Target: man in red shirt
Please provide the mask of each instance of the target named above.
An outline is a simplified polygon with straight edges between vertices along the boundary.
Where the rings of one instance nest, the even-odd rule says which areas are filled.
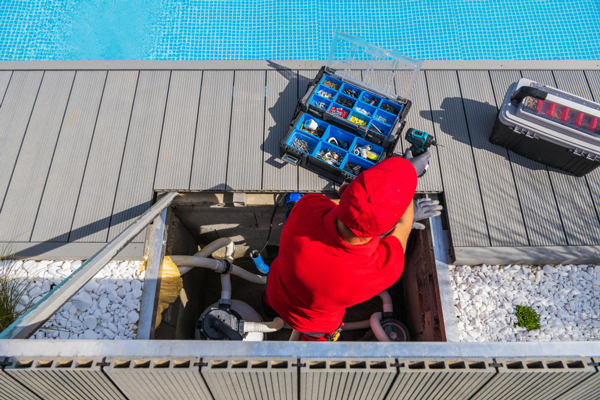
[[[366,301],[389,287],[399,279],[404,267],[404,251],[413,223],[413,199],[417,183],[417,174],[411,162],[399,157],[392,157],[363,172],[348,185],[340,188],[340,201],[331,200],[320,194],[305,195],[294,207],[282,231],[279,254],[270,267],[267,287],[263,297],[264,303],[275,311],[294,329],[303,333],[302,340],[327,340],[341,326],[346,308]]]

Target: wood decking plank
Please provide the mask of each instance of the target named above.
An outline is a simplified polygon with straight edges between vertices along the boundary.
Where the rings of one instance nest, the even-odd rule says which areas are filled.
[[[266,71],[236,71],[235,76],[228,159],[226,186],[228,190],[241,191],[261,191],[262,183],[263,157],[262,145],[264,141]]]
[[[15,71],[12,75],[10,83],[6,90],[0,111],[0,211],[6,194],[6,193],[20,150],[41,83],[43,76],[43,71]]]
[[[139,71],[109,71],[99,112],[95,130],[82,183],[69,238],[70,242],[76,241],[83,242],[106,242],[109,228],[128,130],[139,75]]]
[[[600,101],[600,94],[598,90],[600,82],[591,75],[592,79],[589,79],[583,71],[567,71],[563,70],[553,72],[558,88],[587,99],[598,102]],[[597,168],[585,176],[596,211],[596,215],[600,218],[600,169]],[[596,237],[600,237],[600,231],[596,231]],[[597,73],[600,71],[593,71]]]
[[[231,118],[234,71],[204,71],[203,75],[202,94],[200,100],[193,161],[189,189],[193,191],[204,190],[210,190],[221,191],[226,190],[227,163]]]
[[[453,246],[489,246],[490,242],[474,158],[468,133],[458,80],[456,71],[427,71],[426,75],[434,125],[434,130],[438,143],[445,146],[438,151],[442,181],[444,182],[445,198]]]
[[[492,246],[519,246],[528,245],[528,241],[515,183],[506,148],[490,143],[489,139],[497,114],[494,95],[488,71],[458,71],[459,82],[461,89],[462,98],[477,171],[490,238]]]
[[[173,71],[171,81],[166,109],[164,125],[154,186],[154,190],[180,190],[189,188],[198,116],[198,109],[201,93],[202,71]]]
[[[565,246],[567,242],[549,175],[545,165],[526,158],[509,150],[509,155],[522,211],[529,240],[530,246]],[[510,85],[521,78],[520,71],[490,71],[497,109],[501,107],[506,93]]]
[[[108,240],[112,240],[119,234],[138,216],[149,208],[152,203],[154,194],[153,187],[164,119],[171,72],[167,71],[141,71],[126,144],[110,225]],[[146,239],[143,231],[133,242],[140,242]]]
[[[267,84],[264,139],[263,148],[264,154],[262,191],[298,191],[298,167],[281,160],[279,156],[280,142],[287,133],[293,116],[298,98],[298,75],[296,71],[289,70],[267,71]]]
[[[2,105],[3,100],[7,90],[13,71],[0,71],[0,105]]]
[[[396,148],[396,153],[401,154],[411,146],[405,139],[405,133],[410,128],[414,128],[434,135],[433,119],[429,100],[426,80],[424,71],[420,71],[410,95],[412,106],[408,113],[406,120],[406,126],[401,134],[402,136]],[[422,177],[418,179],[417,192],[429,192],[438,193],[443,191],[443,186],[440,169],[439,150],[436,146],[430,149],[431,154],[430,165],[426,174]],[[396,72],[396,90],[399,91],[403,81],[408,72],[402,71]]]
[[[56,146],[75,75],[75,71],[50,71],[45,73],[31,117],[6,195],[0,218],[0,224],[3,228],[0,234],[0,241],[6,241],[25,242],[29,241],[52,160]]]
[[[332,191],[336,191],[336,184],[330,180],[304,168],[298,168],[298,187],[299,191],[304,192]],[[298,96],[299,98],[303,97],[306,92],[307,88],[310,83],[316,76],[318,72],[317,70],[300,70],[298,73]]]
[[[600,225],[585,177],[576,177],[558,169],[549,167],[548,170],[558,204],[561,217],[567,238],[567,244],[573,246],[592,245],[600,243],[600,236],[598,233],[600,229]],[[547,71],[522,71],[523,77],[533,80],[540,83],[555,87],[556,85],[552,72]]]
[[[75,78],[71,95],[56,148],[55,154],[51,167],[30,241],[35,242],[50,241],[67,243],[85,169],[107,75],[107,71],[79,71]]]

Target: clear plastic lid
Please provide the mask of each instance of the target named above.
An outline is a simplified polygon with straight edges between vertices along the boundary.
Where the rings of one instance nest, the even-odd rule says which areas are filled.
[[[394,97],[396,91],[398,96],[407,99],[419,73],[423,61],[410,58],[395,50],[387,50],[369,43],[364,38],[351,36],[337,30],[333,39],[328,58],[327,67],[336,71],[336,73],[350,80],[357,80],[351,76],[350,70],[363,70],[362,83],[389,96]]]

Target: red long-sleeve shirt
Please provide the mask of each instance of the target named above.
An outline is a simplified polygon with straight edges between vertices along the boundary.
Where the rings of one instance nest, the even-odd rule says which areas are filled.
[[[285,224],[281,237],[279,255],[273,262],[270,268],[266,292],[266,301],[291,327],[301,332],[330,333],[336,330],[341,324],[346,308],[363,302],[375,296],[396,282],[402,273],[404,265],[404,252],[400,242],[396,237],[374,238],[368,243],[361,245],[350,245],[343,241],[336,228],[337,212],[337,205],[326,197],[319,194],[310,194],[305,196],[297,203]]]

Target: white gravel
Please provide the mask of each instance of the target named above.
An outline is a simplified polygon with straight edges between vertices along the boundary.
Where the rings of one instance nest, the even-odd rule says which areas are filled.
[[[490,265],[449,267],[460,341],[466,342],[529,341],[577,341],[600,340],[600,265],[571,265],[541,266],[510,265],[506,266]],[[513,327],[517,320],[515,313],[516,305],[531,306],[540,316],[540,330],[528,331],[523,328]]]
[[[137,261],[110,262],[48,321],[32,338],[39,339],[135,339],[145,272],[140,272],[141,262]],[[13,270],[17,276],[26,276],[33,281],[27,293],[21,300],[21,309],[28,303],[35,304],[52,288],[68,276],[81,265],[82,261],[18,261]]]

